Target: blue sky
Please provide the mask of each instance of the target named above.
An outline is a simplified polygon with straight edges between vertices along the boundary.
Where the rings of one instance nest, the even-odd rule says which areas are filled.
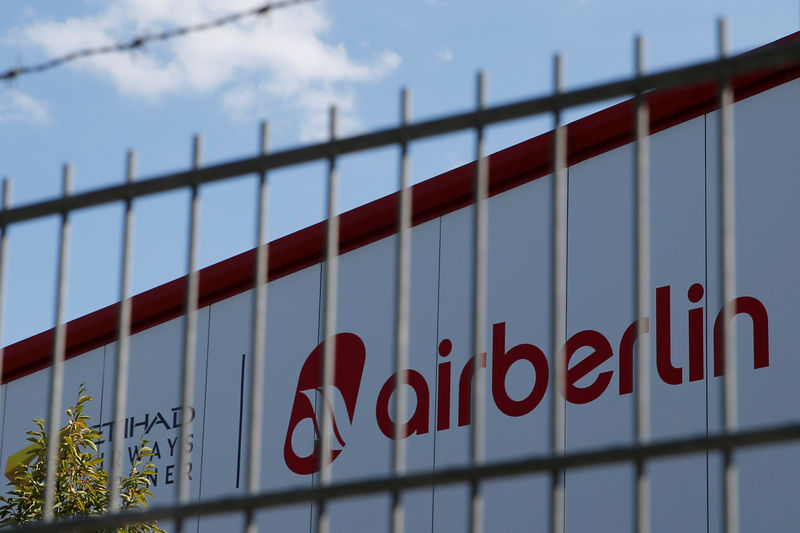
[[[655,70],[710,58],[716,51],[715,20],[722,14],[729,19],[733,51],[743,51],[797,31],[800,20],[798,1],[731,0],[658,2],[625,0],[501,1],[410,0],[392,3],[325,0],[163,44],[152,44],[137,52],[90,59],[0,85],[0,175],[14,179],[13,203],[18,205],[59,195],[63,162],[74,163],[76,190],[86,190],[121,181],[126,149],[138,150],[140,178],[187,168],[192,134],[204,134],[204,162],[215,163],[255,153],[259,120],[270,119],[272,148],[316,141],[326,135],[326,107],[335,102],[341,107],[342,129],[349,133],[397,123],[399,88],[412,89],[413,117],[422,118],[464,110],[474,105],[475,72],[483,68],[488,76],[488,103],[500,103],[550,91],[552,54],[560,50],[566,58],[566,85],[571,88],[630,74],[633,37],[640,33],[647,37],[647,68]],[[35,3],[3,2],[0,11],[0,69],[35,63],[80,48],[129,39],[142,33],[193,23],[261,4],[252,0],[121,0],[116,2],[43,0]],[[4,345],[52,327],[57,220],[49,219],[12,228]],[[122,207],[110,206],[74,214],[68,312],[71,319],[113,302],[117,299]],[[182,192],[137,201],[134,276],[136,293],[184,274],[188,195]],[[203,188],[199,261],[202,267],[254,246],[254,176]],[[271,236],[282,236],[319,220],[323,214],[325,165],[313,164],[272,174]],[[341,208],[351,208],[393,191],[396,181],[396,149],[385,149],[341,160]],[[471,134],[463,134],[412,145],[412,175],[417,182],[472,159]],[[551,119],[542,117],[490,129],[487,145],[492,152],[547,130]],[[590,110],[574,110],[572,118]]]

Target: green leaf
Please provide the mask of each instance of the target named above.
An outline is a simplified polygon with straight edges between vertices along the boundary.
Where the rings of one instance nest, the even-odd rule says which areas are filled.
[[[86,391],[85,384],[81,384],[76,403],[65,410],[69,420],[59,433],[57,442],[59,457],[56,479],[56,500],[53,511],[59,518],[75,515],[95,515],[104,512],[109,506],[109,474],[101,468],[104,463],[95,441],[100,439],[100,433],[91,427],[91,418],[83,413],[86,404],[93,399]],[[31,445],[27,455],[32,460],[20,464],[14,481],[8,484],[12,487],[5,496],[0,496],[0,526],[16,525],[40,520],[42,516],[42,504],[46,474],[45,459],[48,442],[48,435],[42,418],[32,420],[37,430],[26,432],[26,439]],[[121,478],[122,509],[146,507],[152,497],[146,473],[155,466],[148,462],[143,473],[138,473],[133,464],[130,476]],[[136,524],[116,531],[125,533],[144,531],[163,533],[156,523],[148,524]],[[141,440],[140,444],[144,457],[152,456],[152,451],[146,446],[147,441]]]

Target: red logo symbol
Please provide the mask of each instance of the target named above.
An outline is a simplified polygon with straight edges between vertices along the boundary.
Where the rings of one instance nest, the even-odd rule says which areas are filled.
[[[316,473],[319,468],[319,448],[318,444],[321,434],[321,420],[317,419],[315,408],[315,395],[323,389],[321,374],[324,346],[322,342],[309,355],[301,369],[284,445],[284,456],[287,466],[294,472],[302,475]],[[365,346],[361,339],[353,333],[341,333],[334,336],[335,347],[333,389],[329,393],[329,401],[335,402],[339,394],[344,406],[350,423],[352,425],[366,356]],[[311,421],[314,431],[314,447],[310,454],[303,456],[297,454],[293,445],[293,436],[298,425],[307,420]],[[340,454],[345,444],[335,417],[334,405],[324,406],[329,412],[332,425],[332,436],[339,443],[331,443],[331,462]]]

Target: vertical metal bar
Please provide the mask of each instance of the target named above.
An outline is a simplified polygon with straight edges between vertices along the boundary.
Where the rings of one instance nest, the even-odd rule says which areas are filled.
[[[409,323],[410,301],[410,254],[411,196],[408,177],[408,144],[404,139],[400,144],[400,158],[398,188],[399,201],[397,226],[398,230],[397,242],[395,307],[395,401],[393,455],[393,470],[395,476],[403,476],[406,468],[406,446],[405,448],[407,399],[405,370],[408,366]],[[404,512],[401,493],[395,490],[392,494],[391,532],[396,533],[404,532]],[[400,120],[402,125],[407,125],[409,118],[409,92],[404,88],[401,93],[401,103]]]
[[[258,199],[256,221],[256,255],[254,277],[254,292],[252,334],[252,364],[250,386],[250,428],[248,454],[248,492],[252,495],[257,494],[260,488],[262,440],[265,356],[267,296],[268,264],[268,237],[267,218],[269,184],[267,171],[263,170],[259,176]],[[260,155],[266,155],[268,151],[268,123],[262,122],[260,128]],[[246,533],[256,533],[258,529],[254,513],[250,510],[246,516]]]
[[[649,342],[644,334],[647,330],[644,318],[650,315],[650,186],[649,163],[649,110],[646,97],[637,91],[634,102],[635,108],[635,122],[634,165],[636,200],[635,247],[636,260],[635,269],[636,274],[635,305],[637,324],[637,338],[642,339],[637,344],[636,368],[637,372],[637,385],[635,389],[635,405],[634,422],[636,441],[641,445],[646,444],[650,437],[650,357]],[[634,518],[635,529],[640,533],[647,533],[650,529],[650,498],[649,481],[644,461],[636,461],[636,492]],[[636,76],[641,77],[644,73],[644,42],[642,37],[638,36],[635,41],[635,56],[634,60]]]
[[[60,425],[63,391],[63,366],[66,344],[66,332],[65,315],[66,307],[69,252],[70,223],[68,211],[63,211],[61,217],[58,266],[57,270],[55,324],[49,394],[49,407],[46,476],[43,515],[45,521],[53,521],[55,517],[57,467],[58,451],[60,440]],[[70,164],[65,164],[63,170],[63,197],[70,196],[72,188],[72,168]]]
[[[722,387],[722,417],[725,432],[735,432],[737,428],[737,363],[736,328],[733,320],[734,310],[731,304],[736,296],[735,203],[734,150],[733,141],[733,94],[728,73],[721,68],[718,82],[719,92],[719,134],[720,212],[720,238],[721,254],[720,271],[721,293],[724,312],[723,332],[724,373]],[[737,470],[732,450],[725,450],[724,455],[724,465],[723,482],[724,489],[723,512],[723,530],[729,533],[738,533],[738,487]],[[727,25],[725,19],[720,19],[718,25],[719,51],[720,60],[727,56]]]
[[[331,482],[331,410],[333,408],[331,390],[334,381],[335,343],[334,335],[336,330],[337,316],[338,279],[339,223],[337,208],[338,179],[336,169],[336,155],[332,150],[329,159],[329,165],[327,189],[328,196],[326,238],[326,262],[324,320],[324,340],[322,373],[321,424],[319,451],[319,482],[322,487]],[[318,502],[318,508],[316,528],[318,533],[326,533],[329,529],[329,518],[327,510],[327,502],[323,499]],[[337,110],[335,106],[330,109],[329,129],[330,141],[336,140]]]
[[[2,337],[5,314],[6,292],[7,243],[8,228],[5,224],[0,227],[0,383],[2,383],[3,365],[3,341]],[[0,203],[0,208],[3,212],[10,207],[11,189],[11,180],[7,177],[3,179]],[[2,412],[2,405],[0,402],[0,412]],[[0,396],[0,401],[2,400],[2,396]]]
[[[194,386],[196,357],[197,323],[198,279],[196,266],[197,240],[199,213],[199,188],[194,183],[191,187],[187,261],[187,281],[184,324],[182,382],[181,386],[182,412],[181,439],[179,446],[178,501],[183,504],[189,500],[190,484],[189,474],[190,454],[186,446],[191,430],[191,423],[187,422],[187,416],[188,408],[192,406],[194,399]],[[194,136],[193,143],[193,152],[192,169],[199,169],[201,165],[201,158],[202,138],[199,134]],[[177,520],[176,531],[180,532],[183,528],[183,520]]]
[[[133,217],[132,200],[128,198],[125,202],[125,208],[123,216],[123,240],[121,261],[120,298],[118,321],[118,344],[115,383],[114,416],[112,426],[112,457],[110,511],[115,512],[119,511],[121,504],[120,498],[121,494],[120,480],[123,474],[124,423],[127,409],[128,375],[129,363],[129,341],[131,317],[130,283],[131,275]],[[135,178],[136,154],[129,150],[126,161],[126,179],[128,184],[133,183]]]
[[[481,123],[475,126],[476,140],[476,165],[474,179],[474,204],[473,251],[472,326],[473,330],[471,354],[477,359],[474,365],[472,404],[471,453],[473,465],[481,465],[484,460],[485,417],[485,370],[479,362],[482,353],[485,358],[486,346],[486,323],[488,244],[488,181],[487,162],[484,156],[484,128]],[[471,485],[471,498],[470,531],[476,533],[483,531],[483,498],[480,483],[474,480]],[[480,71],[477,76],[477,110],[483,109],[485,104],[485,75]]]
[[[561,123],[561,110],[557,108],[553,113],[554,123],[552,153],[553,160],[552,223],[553,228],[552,253],[551,309],[552,321],[552,353],[551,376],[553,404],[551,414],[551,446],[553,455],[562,455],[565,450],[565,403],[559,396],[560,391],[564,391],[566,364],[562,362],[561,349],[565,342],[566,330],[566,293],[567,277],[566,264],[567,242],[567,187],[566,164],[566,132]],[[550,533],[564,533],[564,489],[563,472],[555,469],[551,474],[551,497],[549,513]],[[562,92],[563,57],[559,54],[554,57],[554,95]]]

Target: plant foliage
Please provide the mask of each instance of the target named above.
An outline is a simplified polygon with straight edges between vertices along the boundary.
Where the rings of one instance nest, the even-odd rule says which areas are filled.
[[[91,516],[105,513],[109,507],[110,490],[108,472],[103,469],[103,458],[99,453],[95,441],[100,440],[100,433],[89,426],[90,417],[83,413],[85,405],[92,400],[82,383],[79,390],[77,403],[66,410],[68,422],[61,430],[60,435],[56,480],[56,494],[54,512],[57,518],[76,516]],[[12,488],[6,495],[0,497],[0,526],[14,525],[36,521],[42,518],[46,471],[48,437],[44,424],[44,419],[34,419],[37,430],[27,432],[27,438],[32,444],[24,450],[26,456],[11,474],[12,480],[9,484]],[[154,465],[149,461],[144,465],[142,459],[152,457],[152,452],[145,441],[141,441],[140,452],[132,464],[129,476],[120,479],[121,510],[141,509],[148,506],[148,499],[153,497],[148,476],[154,474]],[[115,531],[119,533],[165,533],[154,523],[137,523]]]

